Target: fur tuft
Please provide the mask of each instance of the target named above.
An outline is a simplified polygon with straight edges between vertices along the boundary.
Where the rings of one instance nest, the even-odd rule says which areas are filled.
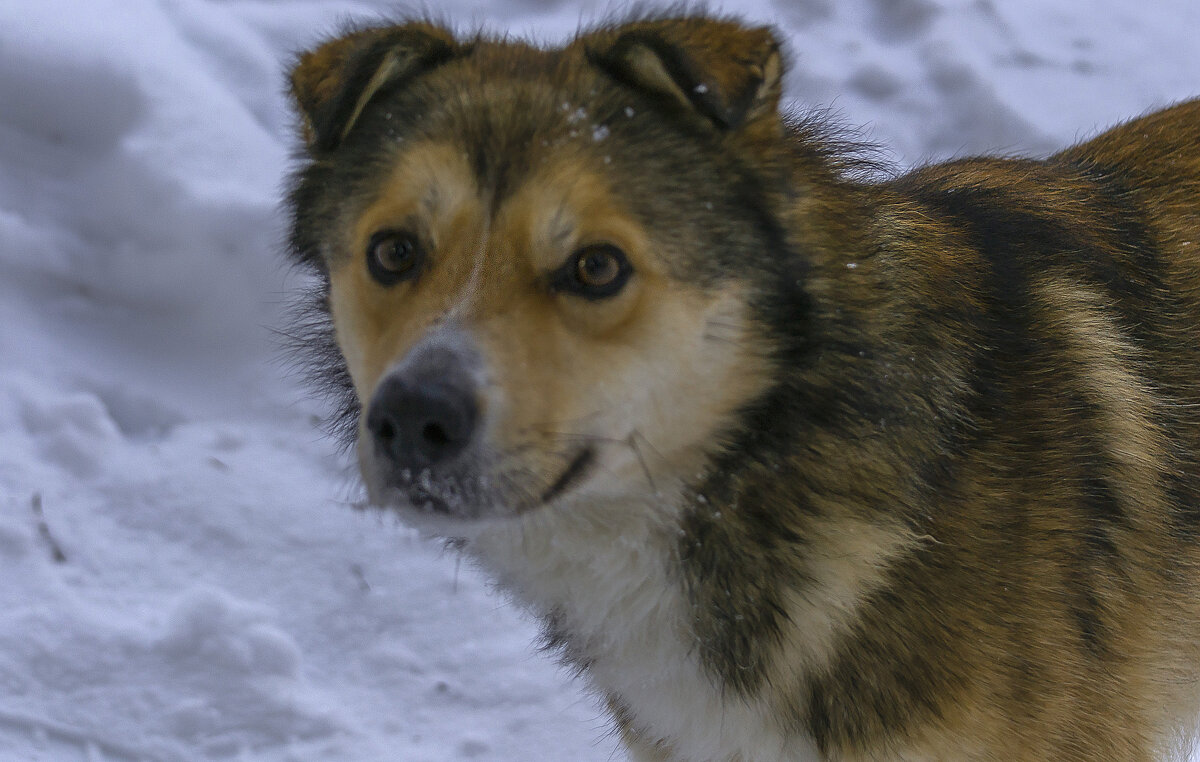
[[[327,411],[323,421],[323,428],[338,444],[343,454],[352,448],[357,434],[360,406],[343,356],[337,344],[328,304],[328,284],[319,272],[314,272],[318,282],[300,290],[287,311],[286,328],[278,332],[280,350],[291,370],[305,379],[314,398],[325,404]]]

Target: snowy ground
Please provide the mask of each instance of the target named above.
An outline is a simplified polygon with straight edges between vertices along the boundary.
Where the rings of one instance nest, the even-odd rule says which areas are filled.
[[[281,87],[287,54],[335,28],[339,19],[371,17],[383,4],[304,0],[0,0],[0,760],[63,762],[206,760],[264,761],[620,760],[594,701],[530,646],[536,629],[457,559],[400,527],[349,510],[358,488],[312,421],[318,409],[274,363],[271,333],[293,279],[280,264],[278,198],[292,134]],[[830,106],[906,164],[984,150],[1046,152],[1118,120],[1200,92],[1200,5],[1193,0],[1002,0],[757,0],[732,8],[786,31],[795,63],[789,93],[802,104]],[[574,3],[518,0],[488,9],[455,0],[433,5],[450,17],[555,42],[597,11]]]

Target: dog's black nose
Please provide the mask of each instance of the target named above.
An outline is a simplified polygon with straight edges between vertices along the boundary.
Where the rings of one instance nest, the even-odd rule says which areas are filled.
[[[472,437],[477,424],[478,410],[473,391],[468,384],[457,380],[421,378],[421,374],[394,373],[380,384],[369,405],[366,424],[378,454],[388,459],[395,468],[416,471],[449,461],[465,449]]]

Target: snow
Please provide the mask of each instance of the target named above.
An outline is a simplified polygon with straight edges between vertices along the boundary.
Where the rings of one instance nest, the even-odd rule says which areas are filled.
[[[0,520],[0,759],[48,761],[306,760],[620,760],[597,703],[533,646],[537,627],[449,553],[395,524],[351,509],[360,494],[349,464],[313,424],[320,409],[281,365],[273,334],[296,279],[279,257],[283,227],[278,201],[292,146],[292,121],[281,93],[289,56],[350,19],[372,19],[391,12],[389,3],[305,0],[44,0],[0,6]],[[1044,153],[1123,119],[1200,92],[1200,6],[1191,0],[1077,2],[1073,0],[751,0],[737,10],[785,31],[793,63],[787,93],[803,107],[828,107],[905,164],[987,150]],[[546,42],[560,41],[601,6],[529,0],[488,8],[453,0],[438,11],[466,27],[481,23]]]

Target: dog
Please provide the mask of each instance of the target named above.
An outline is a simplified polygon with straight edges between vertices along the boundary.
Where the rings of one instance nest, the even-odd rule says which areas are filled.
[[[731,19],[684,14],[639,17],[587,30],[559,49],[448,29],[424,20],[349,31],[299,56],[289,77],[303,142],[289,197],[292,256],[318,276],[303,341],[323,386],[339,403],[342,434],[354,442],[370,502],[459,547],[541,618],[547,643],[601,695],[633,759],[665,762],[803,760],[1154,760],[1184,753],[1197,711],[1200,617],[1200,100],[1142,117],[1044,160],[970,158],[885,176],[820,118],[790,115],[780,105],[786,57],[775,32]]]

